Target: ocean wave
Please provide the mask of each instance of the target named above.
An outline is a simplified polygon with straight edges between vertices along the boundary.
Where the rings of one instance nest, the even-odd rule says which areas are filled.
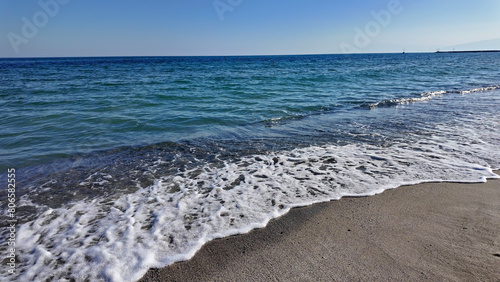
[[[380,107],[389,107],[406,104],[428,101],[440,96],[447,94],[468,94],[478,92],[490,91],[495,90],[500,88],[497,84],[492,86],[489,86],[476,88],[465,90],[442,90],[429,92],[425,92],[420,94],[416,97],[401,98],[395,99],[390,99],[374,103],[366,103],[361,106],[361,108],[365,108],[372,109]]]
[[[350,101],[348,105],[355,105],[355,109],[371,109],[389,107],[421,102],[425,102],[447,94],[469,94],[479,92],[493,91],[494,90],[500,89],[500,85],[493,85],[491,86],[480,87],[464,90],[440,90],[421,93],[414,97],[397,98],[384,100],[380,101],[381,102],[368,103],[361,101]],[[337,109],[340,109],[338,105],[334,106],[331,105],[327,106],[319,106],[315,109],[299,114],[290,114],[286,113],[285,115],[273,118],[266,119],[257,123],[263,124],[267,127],[279,126],[292,121],[304,119],[311,116],[331,113]]]
[[[205,163],[177,173],[160,177],[149,187],[138,187],[138,191],[115,198],[102,197],[70,203],[60,208],[47,209],[34,220],[20,226],[17,234],[20,281],[43,281],[47,279],[60,279],[122,281],[138,280],[149,268],[160,267],[191,258],[207,241],[264,227],[271,219],[281,216],[294,207],[338,199],[344,196],[368,196],[403,185],[435,181],[484,182],[488,178],[499,178],[491,170],[500,168],[500,155],[495,140],[499,139],[498,122],[478,119],[467,124],[455,125],[434,125],[434,134],[426,134],[387,146],[361,144],[313,146],[263,154],[255,154],[224,162],[221,167]],[[159,159],[157,165],[168,165]]]

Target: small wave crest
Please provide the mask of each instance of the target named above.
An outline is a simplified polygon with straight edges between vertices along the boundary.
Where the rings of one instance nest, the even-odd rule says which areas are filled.
[[[495,90],[500,88],[500,85],[489,86],[476,88],[465,90],[446,90],[448,91],[443,90],[428,92],[420,93],[417,97],[401,98],[385,100],[380,102],[363,104],[361,107],[363,108],[372,109],[380,107],[389,107],[406,104],[428,101],[437,97],[447,94],[468,94],[478,92],[490,91]]]

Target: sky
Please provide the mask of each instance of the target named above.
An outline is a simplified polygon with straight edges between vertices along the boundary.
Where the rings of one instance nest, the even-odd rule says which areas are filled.
[[[151,56],[240,55],[313,54],[349,53],[422,52],[472,47],[476,49],[500,49],[500,1],[496,0],[356,0],[344,1],[320,0],[100,0],[0,0],[0,57],[62,57],[85,56]]]

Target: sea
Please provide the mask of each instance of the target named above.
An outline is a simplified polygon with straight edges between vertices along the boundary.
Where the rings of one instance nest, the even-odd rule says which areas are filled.
[[[491,171],[500,168],[500,53],[409,53],[399,54],[306,55],[288,56],[43,58],[0,59],[0,199],[2,204],[0,281],[137,281],[151,268],[162,267],[191,258],[206,242],[264,227],[270,220],[286,214],[291,208],[338,199],[345,196],[371,196],[400,186],[426,182],[482,182],[499,177]],[[12,178],[15,182],[15,196],[6,189]],[[15,209],[7,209],[9,201],[13,201]],[[11,256],[15,256],[15,264],[9,266]]]

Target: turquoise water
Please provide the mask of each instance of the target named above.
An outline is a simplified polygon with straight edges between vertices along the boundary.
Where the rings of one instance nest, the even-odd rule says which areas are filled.
[[[443,90],[464,90],[494,85],[499,82],[500,57],[496,54],[477,54],[473,55],[453,54],[394,54],[390,55],[345,55],[246,57],[212,57],[80,58],[0,60],[1,124],[0,135],[2,171],[8,166],[22,167],[67,157],[73,154],[127,146],[146,145],[169,141],[176,142],[203,137],[216,138],[225,134],[237,135],[236,138],[246,138],[261,130],[260,126],[274,126],[312,115],[344,113],[374,103],[395,99],[419,97],[422,93]]]
[[[500,53],[476,54],[383,54],[229,57],[137,57],[79,58],[0,59],[0,169],[3,183],[8,168],[16,168],[17,199],[19,279],[28,281],[70,277],[78,280],[137,280],[149,267],[160,267],[191,257],[205,242],[265,226],[269,220],[286,213],[290,208],[351,196],[373,195],[402,185],[433,181],[479,182],[496,177],[491,170],[500,168]]]

